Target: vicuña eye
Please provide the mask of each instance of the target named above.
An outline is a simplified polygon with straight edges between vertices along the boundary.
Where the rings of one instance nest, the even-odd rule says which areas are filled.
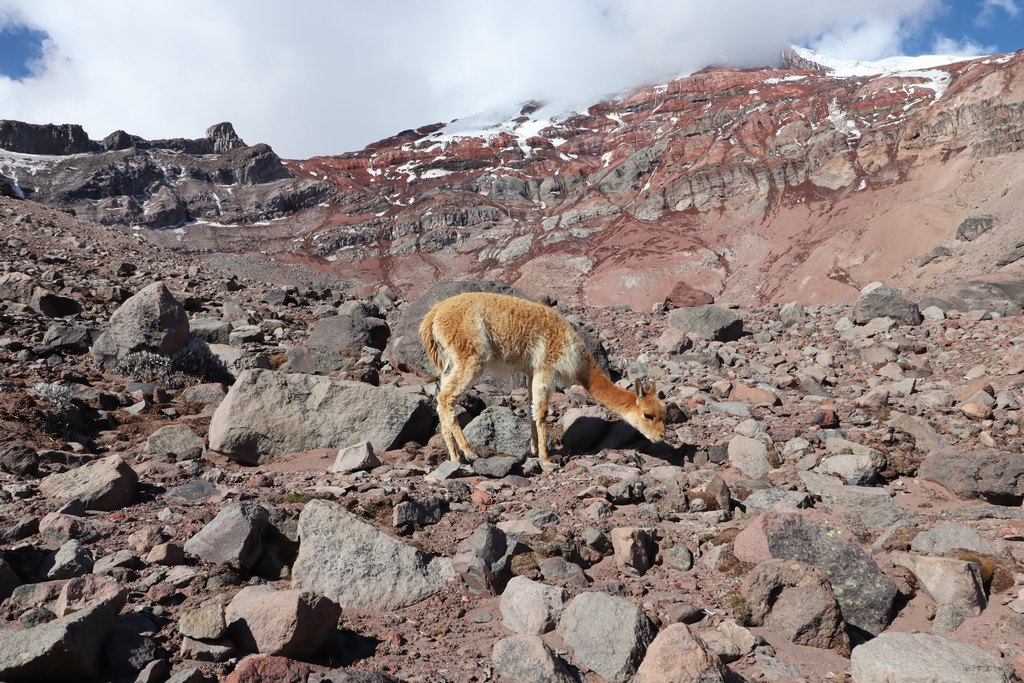
[[[647,420],[652,420],[654,419],[654,415],[649,413],[644,413],[644,418]]]

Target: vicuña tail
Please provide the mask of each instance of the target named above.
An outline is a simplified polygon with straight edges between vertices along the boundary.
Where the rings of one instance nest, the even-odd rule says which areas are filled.
[[[433,333],[433,323],[435,316],[435,312],[432,308],[426,315],[421,323],[419,330],[421,341],[427,355],[431,362],[440,374],[444,367],[439,347]]]

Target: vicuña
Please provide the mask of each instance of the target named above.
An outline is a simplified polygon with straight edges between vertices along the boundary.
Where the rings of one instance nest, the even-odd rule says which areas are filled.
[[[441,374],[437,405],[442,435],[451,459],[462,462],[457,446],[469,461],[477,458],[455,418],[454,404],[486,370],[503,377],[525,372],[528,380],[532,411],[531,450],[546,467],[555,467],[548,455],[546,421],[549,397],[556,381],[563,386],[579,383],[597,400],[621,416],[651,441],[664,441],[664,409],[653,382],[646,389],[638,379],[633,391],[619,388],[601,370],[579,336],[565,320],[548,306],[511,296],[476,292],[457,295],[437,303],[425,316],[420,326],[420,336],[428,357]]]

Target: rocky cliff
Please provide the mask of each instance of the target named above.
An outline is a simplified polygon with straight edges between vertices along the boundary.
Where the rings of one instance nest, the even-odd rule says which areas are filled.
[[[0,124],[0,168],[13,192],[40,202],[73,210],[78,214],[101,223],[166,228],[191,223],[248,224],[276,219],[314,205],[333,194],[333,188],[325,182],[296,178],[267,144],[246,145],[229,122],[211,126],[202,139],[147,140],[118,130],[99,142],[90,140],[84,130],[78,125],[38,125],[3,120]]]

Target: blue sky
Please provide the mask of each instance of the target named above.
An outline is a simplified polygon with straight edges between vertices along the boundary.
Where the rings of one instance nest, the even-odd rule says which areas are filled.
[[[977,55],[1024,49],[1024,0],[706,0],[517,0],[516,4],[475,0],[289,0],[176,0],[172,3],[123,0],[0,0],[0,117],[42,123],[81,123],[95,140],[119,129],[147,137],[199,137],[210,124],[229,119],[247,142],[267,142],[285,157],[297,158],[355,150],[401,130],[510,107],[529,99],[547,99],[569,108],[587,106],[614,92],[692,72],[710,64],[771,65],[785,45],[795,43],[835,58],[871,60],[900,55],[940,54]]]
[[[943,40],[950,40],[962,44],[976,45],[981,53],[994,53],[1013,52],[1024,48],[1024,3],[1019,0],[957,0],[944,3],[931,20],[926,22],[907,42],[908,53],[923,54],[941,50]]]

